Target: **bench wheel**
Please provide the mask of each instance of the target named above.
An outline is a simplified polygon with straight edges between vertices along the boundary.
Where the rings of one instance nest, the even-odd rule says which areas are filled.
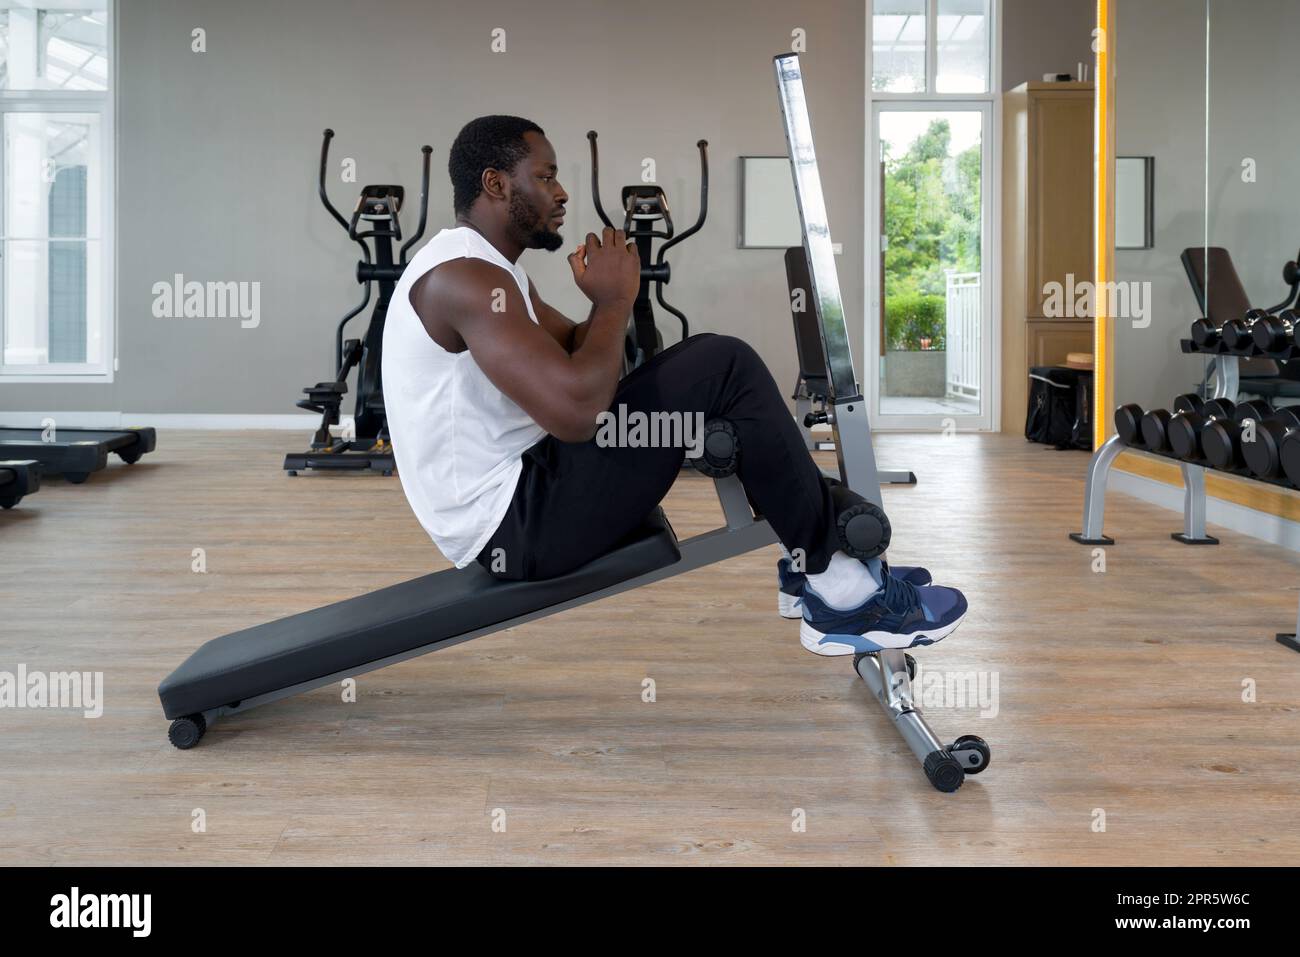
[[[80,484],[85,482],[89,477],[90,472],[65,472],[62,477],[68,482],[72,484]]]
[[[122,461],[128,465],[132,465],[139,461],[143,453],[136,451],[132,452],[118,453]]]
[[[988,744],[981,738],[975,735],[962,735],[950,746],[949,750],[962,766],[965,774],[978,774],[987,768],[991,760],[991,750]]]
[[[965,773],[959,761],[947,750],[933,752],[927,756],[924,762],[925,773],[934,787],[942,792],[951,793],[959,789],[964,781]]]
[[[202,714],[193,714],[176,719],[171,723],[168,733],[168,740],[178,749],[187,750],[197,745],[206,732],[206,722]]]
[[[12,509],[20,500],[22,496],[12,495],[0,495],[0,509]]]

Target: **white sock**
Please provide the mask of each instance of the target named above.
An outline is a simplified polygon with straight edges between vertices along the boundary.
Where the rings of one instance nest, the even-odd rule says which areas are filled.
[[[807,575],[807,583],[819,597],[831,607],[840,610],[847,610],[858,607],[879,589],[879,583],[867,566],[843,553],[836,550],[825,572]]]

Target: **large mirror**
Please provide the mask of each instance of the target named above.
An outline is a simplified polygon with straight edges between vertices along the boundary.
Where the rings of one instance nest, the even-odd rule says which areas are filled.
[[[1241,308],[1277,317],[1294,304],[1295,287],[1283,280],[1285,264],[1296,259],[1300,240],[1300,191],[1297,187],[1300,127],[1295,121],[1294,108],[1300,85],[1300,20],[1294,0],[1209,0],[1204,196],[1206,259],[1210,267],[1206,282],[1209,307],[1216,324],[1233,319],[1245,320]],[[1262,399],[1274,406],[1300,403],[1300,363],[1261,358],[1239,360],[1239,380],[1223,383],[1234,400]],[[1285,347],[1293,339],[1284,335],[1271,345]]]
[[[1254,309],[1280,314],[1294,291],[1283,279],[1284,264],[1296,259],[1300,241],[1300,198],[1295,157],[1300,156],[1300,126],[1292,115],[1300,78],[1300,23],[1293,0],[1146,0],[1118,4],[1114,52],[1116,72],[1115,151],[1118,157],[1150,157],[1151,188],[1154,193],[1149,247],[1132,248],[1117,235],[1113,275],[1129,301],[1120,300],[1114,324],[1114,404],[1133,402],[1145,408],[1170,408],[1178,394],[1213,392],[1218,365],[1213,357],[1182,351],[1193,320],[1209,316],[1217,327]],[[1260,358],[1239,360],[1239,380],[1220,382],[1234,400],[1264,398],[1274,405],[1300,403],[1300,364]]]

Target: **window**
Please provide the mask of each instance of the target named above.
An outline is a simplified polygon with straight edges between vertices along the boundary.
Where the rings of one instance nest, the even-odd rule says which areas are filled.
[[[936,91],[940,93],[985,93],[989,87],[989,30],[988,0],[938,0],[937,7],[936,41],[937,63]]]
[[[873,48],[873,91],[893,93],[912,93],[926,91],[927,7],[929,0],[874,0],[872,26]]]
[[[872,0],[872,92],[887,94],[987,94],[990,87],[990,0]]]
[[[108,243],[111,205],[112,109],[110,86],[110,0],[0,0],[0,375],[7,379],[108,378],[112,372],[111,274]]]

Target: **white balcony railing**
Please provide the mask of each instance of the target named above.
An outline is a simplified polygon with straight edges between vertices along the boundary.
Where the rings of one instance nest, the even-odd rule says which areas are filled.
[[[980,364],[981,296],[980,274],[948,272],[946,287],[946,395],[979,399],[981,363]]]

